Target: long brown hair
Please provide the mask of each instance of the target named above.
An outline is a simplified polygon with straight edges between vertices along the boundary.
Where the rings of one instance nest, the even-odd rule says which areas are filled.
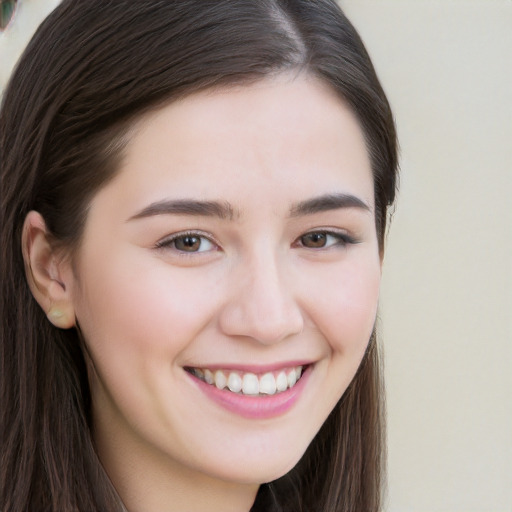
[[[387,212],[395,197],[397,165],[396,133],[390,108],[361,40],[334,0],[65,0],[40,27],[20,61],[6,90],[0,113],[1,193],[0,391],[1,401],[0,508],[3,512],[40,511],[120,512],[124,507],[100,465],[90,433],[90,395],[80,339],[76,330],[60,330],[53,327],[33,298],[27,284],[21,250],[21,232],[24,219],[30,210],[40,211],[53,238],[73,249],[79,245],[90,199],[117,172],[129,126],[145,112],[198,90],[253,82],[290,69],[309,73],[328,83],[353,110],[365,135],[374,175],[377,235],[383,251]],[[376,339],[373,334],[357,375],[295,469],[277,481],[262,485],[252,511],[375,512],[380,509],[383,462],[383,396]]]

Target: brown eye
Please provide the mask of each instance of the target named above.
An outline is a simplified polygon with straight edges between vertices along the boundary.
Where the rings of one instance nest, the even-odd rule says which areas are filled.
[[[347,245],[359,243],[357,240],[345,233],[341,233],[333,231],[315,231],[303,235],[298,240],[300,246],[310,249],[327,249],[333,247],[346,247]]]
[[[327,234],[320,232],[315,232],[313,233],[309,233],[301,237],[301,243],[304,247],[313,248],[322,248],[326,246],[327,240]]]
[[[177,250],[188,252],[198,252],[201,247],[202,240],[199,236],[187,235],[185,236],[179,237],[174,240],[174,244]]]
[[[217,250],[216,244],[209,239],[209,238],[198,233],[184,233],[182,234],[176,234],[161,241],[156,244],[156,248],[164,250],[171,250],[183,253],[199,253]]]
[[[17,4],[17,0],[0,0],[0,31],[3,31],[8,25],[12,18]]]

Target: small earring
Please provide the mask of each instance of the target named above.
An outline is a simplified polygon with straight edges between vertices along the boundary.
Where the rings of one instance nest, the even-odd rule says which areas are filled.
[[[49,311],[47,315],[47,317],[51,323],[57,327],[61,327],[67,323],[67,316],[61,309],[54,307],[52,307]]]

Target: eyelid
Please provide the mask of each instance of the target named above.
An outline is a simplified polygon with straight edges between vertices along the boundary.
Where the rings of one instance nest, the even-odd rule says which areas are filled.
[[[202,251],[190,251],[192,252],[181,251],[175,248],[172,248],[172,243],[181,238],[189,236],[205,239],[215,246],[215,250],[220,250],[220,245],[211,234],[198,230],[185,230],[165,236],[156,242],[154,246],[155,249],[172,250],[181,256],[189,256],[213,252],[212,250]]]
[[[311,250],[318,251],[325,250],[329,249],[333,247],[344,247],[348,245],[352,245],[360,243],[359,239],[350,234],[345,230],[338,229],[334,228],[326,228],[321,227],[309,230],[298,237],[294,243],[295,244],[299,245],[302,238],[309,235],[314,234],[323,234],[329,236],[335,237],[339,242],[332,244],[325,247],[313,248],[307,247],[301,244],[300,247]]]
[[[360,243],[358,239],[344,230],[333,228],[319,227],[305,232],[298,237],[292,245],[316,251],[333,247],[337,247]],[[158,250],[171,250],[181,256],[187,257],[195,255],[214,252],[211,250],[186,252],[172,247],[172,243],[178,239],[183,237],[190,236],[205,239],[216,247],[214,250],[218,250],[222,247],[212,234],[199,230],[185,230],[179,232],[173,233],[162,238],[154,244],[154,248]],[[337,243],[331,244],[326,247],[313,248],[307,247],[301,244],[301,239],[308,235],[316,233],[334,237],[339,240]]]

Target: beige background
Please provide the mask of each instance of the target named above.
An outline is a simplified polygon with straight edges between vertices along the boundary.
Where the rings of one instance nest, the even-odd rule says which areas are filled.
[[[389,415],[389,488],[387,512],[512,512],[512,204],[512,71],[512,0],[340,0],[343,7],[363,36],[395,111],[402,148],[402,170],[401,191],[389,239],[381,305],[382,335],[386,356],[387,395]],[[0,88],[5,81],[12,62],[43,12],[51,9],[59,0],[24,0],[14,24],[0,39]]]
[[[393,106],[397,120],[402,149],[402,185],[385,261],[385,279],[381,305],[382,328],[385,347],[389,418],[389,512],[512,512],[512,1],[342,0],[341,4],[363,36]]]

